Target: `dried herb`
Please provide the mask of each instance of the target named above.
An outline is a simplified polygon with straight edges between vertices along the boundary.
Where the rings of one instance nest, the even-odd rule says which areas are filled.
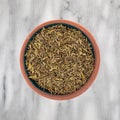
[[[26,52],[25,55],[26,59],[25,60],[26,69],[29,74],[28,77],[35,81],[40,87],[45,89],[49,91],[50,93],[59,95],[62,94],[68,94],[74,92],[82,87],[86,82],[91,75],[93,71],[95,63],[91,45],[86,36],[81,33],[80,30],[73,29],[61,24],[60,24],[49,27],[45,28],[44,28],[38,33],[37,33],[33,39],[27,46]]]

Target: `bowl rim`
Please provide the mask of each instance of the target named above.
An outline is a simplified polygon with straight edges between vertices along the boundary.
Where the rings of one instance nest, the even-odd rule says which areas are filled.
[[[81,25],[72,21],[66,20],[52,20],[45,22],[39,25],[32,30],[28,35],[24,41],[20,52],[20,66],[22,74],[25,80],[30,87],[36,92],[40,95],[44,96],[44,97],[55,100],[66,100],[74,98],[80,95],[88,89],[92,84],[95,80],[96,76],[97,76],[100,64],[100,54],[98,46],[94,38],[88,30]],[[29,41],[29,40],[33,35],[33,34],[41,28],[50,24],[58,24],[56,23],[67,24],[73,26],[79,29],[85,33],[85,34],[89,39],[92,44],[94,50],[95,60],[95,66],[93,71],[90,77],[87,81],[83,87],[81,87],[81,89],[69,94],[63,95],[55,95],[49,94],[41,90],[34,86],[32,82],[29,79],[27,75],[26,71],[24,67],[24,57],[25,49]]]

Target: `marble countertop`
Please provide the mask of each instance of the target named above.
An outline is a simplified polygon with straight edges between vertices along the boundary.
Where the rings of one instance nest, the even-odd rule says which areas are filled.
[[[120,63],[119,65],[120,57],[120,0],[23,0],[0,0],[0,64],[0,120],[120,120]],[[74,21],[79,23],[88,29],[92,33],[96,40],[100,49],[101,59],[100,69],[96,80],[90,88],[83,94],[77,98],[65,101],[60,101],[50,100],[46,98],[40,96],[31,89],[29,87],[24,80],[21,74],[19,64],[19,60],[20,50],[23,42],[25,38],[32,29],[38,25],[48,20],[52,20],[53,19],[66,19]]]

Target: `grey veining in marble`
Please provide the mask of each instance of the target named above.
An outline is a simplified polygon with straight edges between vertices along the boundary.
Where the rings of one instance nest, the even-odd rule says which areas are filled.
[[[0,120],[120,120],[120,0],[0,0],[0,64]],[[74,99],[66,101],[56,101],[47,99],[40,96],[31,90],[24,80],[21,74],[19,64],[19,59],[20,49],[25,38],[32,29],[43,22],[53,19],[66,19],[74,21],[79,23],[84,26],[92,33],[96,40],[100,49],[101,57],[101,61],[99,73],[94,83],[85,93],[78,97]]]

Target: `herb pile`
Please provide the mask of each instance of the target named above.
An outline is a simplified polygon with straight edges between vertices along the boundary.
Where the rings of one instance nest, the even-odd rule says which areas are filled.
[[[25,54],[25,62],[26,70],[28,74],[28,77],[35,81],[41,88],[48,90],[51,94],[55,94],[62,95],[72,93],[78,90],[86,83],[88,79],[91,75],[93,71],[95,62],[94,56],[93,54],[91,45],[86,36],[82,34],[79,30],[73,29],[61,24],[60,24],[45,28],[44,28],[38,33],[33,37],[33,39],[27,46]]]

